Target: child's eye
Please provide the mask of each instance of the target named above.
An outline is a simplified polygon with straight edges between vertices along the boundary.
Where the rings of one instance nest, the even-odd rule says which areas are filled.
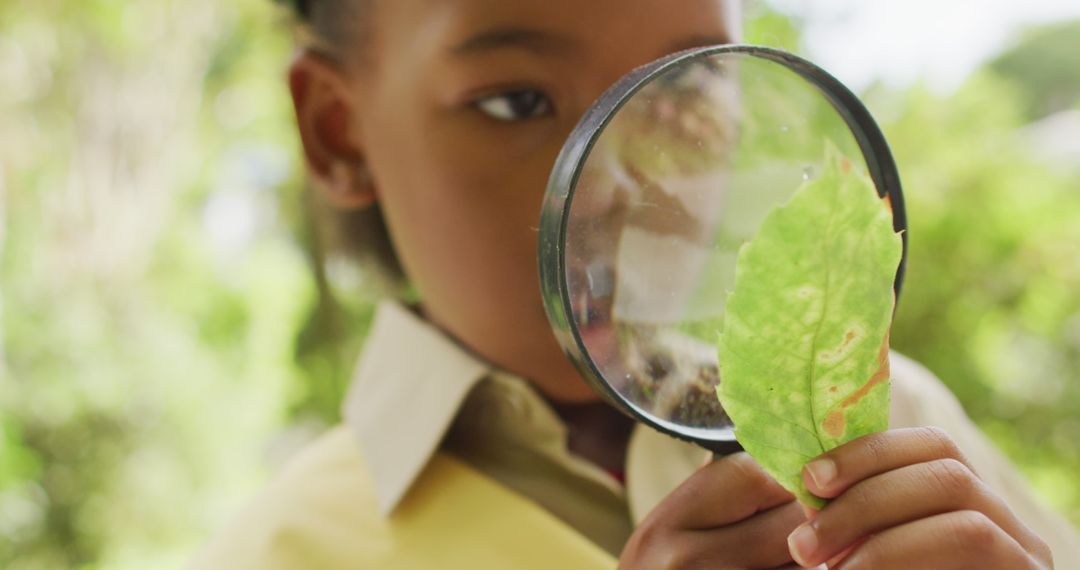
[[[552,112],[551,100],[542,92],[534,89],[521,89],[488,96],[477,100],[474,104],[478,110],[496,120],[508,122],[519,121],[547,116]]]

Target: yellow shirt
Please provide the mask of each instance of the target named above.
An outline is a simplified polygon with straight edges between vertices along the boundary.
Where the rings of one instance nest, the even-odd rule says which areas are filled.
[[[570,453],[566,447],[566,429],[552,409],[524,380],[492,367],[401,306],[387,302],[380,307],[344,408],[345,425],[332,430],[304,451],[194,559],[192,568],[330,568],[614,568],[618,552],[636,523],[708,458],[705,451],[638,425],[628,445],[625,486],[600,469]],[[1038,505],[1019,474],[971,422],[951,393],[927,370],[895,353],[890,357],[893,376],[892,427],[935,425],[944,428],[964,450],[982,478],[1001,495],[1023,521],[1050,544],[1060,569],[1080,561],[1080,538],[1064,519]]]

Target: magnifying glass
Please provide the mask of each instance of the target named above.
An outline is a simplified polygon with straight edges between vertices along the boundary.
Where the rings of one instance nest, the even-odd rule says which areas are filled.
[[[802,184],[815,178],[825,165],[827,147],[834,147],[890,201],[895,231],[907,230],[904,203],[895,162],[879,128],[858,98],[823,69],[790,53],[758,46],[731,45],[695,49],[674,54],[632,71],[607,90],[585,114],[565,144],[554,166],[542,210],[538,251],[544,306],[559,342],[590,386],[617,409],[660,431],[724,455],[740,450],[731,422],[715,396],[720,381],[716,346],[728,293],[734,288],[735,261],[740,246],[751,239],[771,209],[786,202]],[[904,231],[904,255],[893,286],[898,295],[906,262],[907,236]]]

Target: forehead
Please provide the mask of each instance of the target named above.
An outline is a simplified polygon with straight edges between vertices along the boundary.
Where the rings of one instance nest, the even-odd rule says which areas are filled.
[[[688,46],[679,43],[701,44],[733,41],[738,34],[738,2],[733,0],[393,0],[381,3],[374,19],[374,37],[383,57],[419,53],[450,53],[471,47],[491,47],[512,38],[525,47],[542,48],[564,48],[586,58],[589,53],[624,49],[628,47],[660,49],[656,56]]]

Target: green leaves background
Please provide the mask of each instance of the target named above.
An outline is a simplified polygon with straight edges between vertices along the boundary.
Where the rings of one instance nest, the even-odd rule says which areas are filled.
[[[292,48],[287,16],[269,0],[8,0],[0,3],[0,394],[0,568],[8,570],[181,568],[189,553],[306,440],[332,422],[371,315],[371,284],[339,260],[318,260],[304,218],[299,155],[282,73]],[[1062,25],[1051,48],[1016,50],[1010,65],[985,67],[955,93],[936,93],[920,86],[873,88],[863,94],[889,138],[900,167],[912,223],[909,271],[893,329],[892,345],[938,372],[983,429],[1019,464],[1044,500],[1080,524],[1080,381],[1080,171],[1046,162],[1027,139],[1025,126],[1050,112],[1080,106],[1075,84],[1080,65],[1071,65],[1080,24]],[[748,5],[746,40],[802,52],[798,24],[754,1]],[[221,248],[206,214],[238,197],[258,203],[253,240]],[[85,178],[79,171],[123,174],[130,184],[71,184]],[[335,308],[311,269],[323,264],[338,295]],[[1016,72],[1043,69],[1031,78]]]

